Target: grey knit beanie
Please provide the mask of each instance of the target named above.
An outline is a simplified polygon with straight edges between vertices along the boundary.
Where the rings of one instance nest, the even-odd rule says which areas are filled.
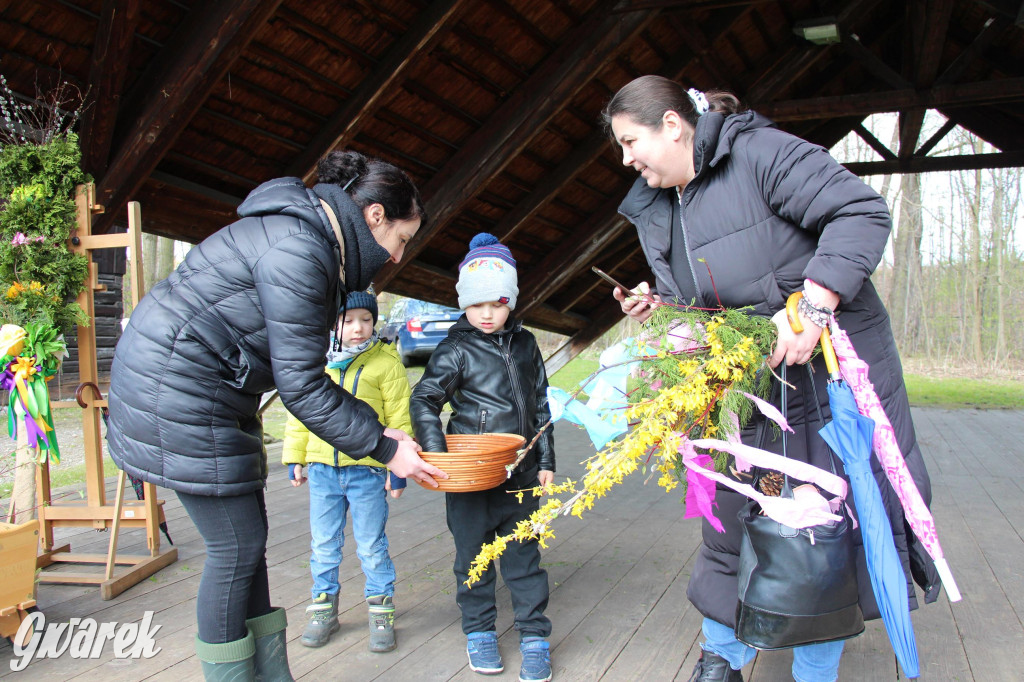
[[[460,264],[457,287],[459,308],[463,309],[476,304],[488,302],[498,302],[507,304],[510,309],[515,309],[518,293],[516,263],[508,247],[502,245],[496,237],[487,233],[479,233],[470,242],[470,249],[466,257]]]

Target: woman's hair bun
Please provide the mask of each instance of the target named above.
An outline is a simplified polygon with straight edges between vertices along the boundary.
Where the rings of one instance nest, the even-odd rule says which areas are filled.
[[[367,171],[367,158],[359,152],[348,150],[331,152],[321,158],[317,166],[318,182],[343,186],[358,175],[365,175]]]

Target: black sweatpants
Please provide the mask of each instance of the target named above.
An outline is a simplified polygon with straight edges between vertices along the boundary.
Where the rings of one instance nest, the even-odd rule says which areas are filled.
[[[461,608],[463,633],[494,630],[497,613],[495,598],[496,573],[492,565],[471,588],[464,584],[473,560],[484,543],[493,541],[496,536],[511,533],[519,522],[539,508],[539,498],[526,494],[521,505],[514,494],[506,492],[512,487],[507,484],[491,490],[465,493],[446,493],[447,524],[454,537],[456,552],[454,571],[457,584],[457,604]],[[516,626],[521,638],[530,636],[549,637],[552,623],[544,614],[549,599],[549,585],[546,571],[540,567],[539,542],[533,540],[526,543],[511,542],[497,561],[504,581],[510,590]],[[536,480],[531,484],[513,486],[518,490],[536,484]]]

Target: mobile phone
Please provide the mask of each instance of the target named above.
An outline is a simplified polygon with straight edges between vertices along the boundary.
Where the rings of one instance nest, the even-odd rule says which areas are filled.
[[[633,288],[619,282],[600,269],[592,265],[592,271],[599,276],[611,284],[621,289],[627,297],[630,296],[642,296],[645,294],[638,294],[633,291]]]

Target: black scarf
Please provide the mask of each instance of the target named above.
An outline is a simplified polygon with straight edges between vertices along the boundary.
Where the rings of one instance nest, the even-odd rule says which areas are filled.
[[[391,258],[390,253],[376,242],[365,220],[363,214],[346,192],[335,184],[319,183],[311,189],[319,198],[327,202],[337,217],[344,242],[340,247],[345,249],[344,256],[345,289],[349,292],[365,290],[379,271]]]

